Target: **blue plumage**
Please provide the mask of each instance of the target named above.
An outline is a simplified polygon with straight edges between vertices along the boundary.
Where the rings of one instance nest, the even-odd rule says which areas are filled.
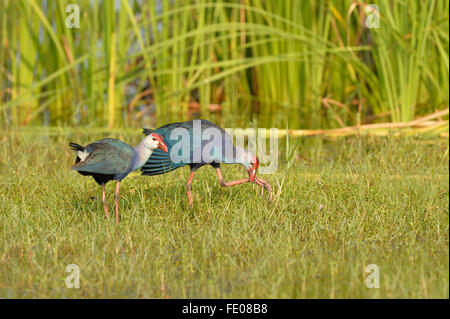
[[[116,223],[118,223],[118,201],[120,182],[132,171],[138,169],[142,166],[152,153],[152,151],[158,148],[167,152],[167,148],[161,135],[156,134],[151,134],[142,140],[136,148],[133,147],[119,140],[110,138],[103,139],[90,144],[84,147],[78,144],[74,143],[69,144],[71,148],[77,155],[75,163],[72,168],[85,176],[92,176],[96,182],[102,186],[102,201],[104,205],[105,217],[109,217],[108,207],[106,199],[105,186],[110,180],[116,180],[115,204],[116,216]]]
[[[92,175],[99,184],[105,183],[110,180],[115,180],[120,181],[126,177],[131,172],[137,157],[137,153],[133,147],[119,140],[110,138],[106,138],[90,144],[84,147],[78,145],[77,151],[86,152],[87,157],[82,161],[78,155],[75,165],[71,168],[85,175]],[[71,142],[72,150],[75,148],[72,144],[76,144]]]
[[[163,136],[168,149],[167,153],[155,151],[141,169],[143,175],[158,175],[167,173],[181,167],[189,165],[193,171],[202,166],[209,164],[215,167],[219,167],[220,163],[232,163],[234,159],[226,159],[223,153],[215,154],[212,151],[211,158],[212,162],[207,162],[202,159],[199,163],[194,160],[194,153],[201,154],[205,146],[210,141],[194,138],[194,121],[172,123],[153,130],[145,128],[143,129],[143,133],[147,135],[153,133],[157,133]],[[173,147],[181,138],[180,136],[176,141],[170,138],[172,133],[179,128],[186,129],[189,133],[189,154],[184,154],[183,162],[175,162],[171,160],[171,151]],[[199,120],[201,125],[201,131],[200,133],[209,128],[214,128],[220,131],[222,135],[222,139],[228,138],[230,139],[229,135],[221,128],[209,121],[205,120]]]
[[[181,167],[189,165],[191,172],[187,184],[187,193],[189,200],[189,204],[192,205],[193,201],[191,190],[194,174],[197,169],[205,165],[212,165],[215,169],[221,186],[228,187],[237,185],[248,182],[254,182],[269,191],[271,199],[272,190],[269,185],[264,181],[256,177],[256,171],[259,164],[257,157],[244,149],[239,147],[234,147],[231,136],[221,128],[209,121],[205,120],[194,120],[185,122],[171,123],[156,129],[143,129],[143,134],[148,135],[154,133],[160,134],[163,137],[168,149],[167,153],[157,151],[153,152],[141,169],[143,175],[158,175],[167,173]],[[248,170],[249,178],[224,183],[220,168],[221,163],[233,164],[237,163],[242,165]]]

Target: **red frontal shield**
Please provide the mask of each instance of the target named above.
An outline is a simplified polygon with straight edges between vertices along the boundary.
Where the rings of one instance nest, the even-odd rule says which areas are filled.
[[[259,161],[257,157],[255,156],[253,156],[252,159],[253,167],[248,170],[249,176],[250,181],[253,182],[256,176],[257,169],[259,165]]]

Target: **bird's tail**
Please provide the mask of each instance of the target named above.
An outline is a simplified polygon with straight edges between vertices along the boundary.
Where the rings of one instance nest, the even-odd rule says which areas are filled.
[[[72,143],[69,143],[69,146],[72,148],[70,149],[76,152],[79,151],[83,152],[85,150],[84,147],[78,144],[74,143],[70,142]]]
[[[150,134],[155,132],[155,130],[147,128],[143,128],[142,130],[143,134],[147,135],[146,136],[150,135]]]

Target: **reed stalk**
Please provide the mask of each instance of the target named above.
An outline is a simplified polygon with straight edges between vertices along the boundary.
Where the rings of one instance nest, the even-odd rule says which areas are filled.
[[[375,0],[380,10],[380,28],[367,29],[364,23],[367,16],[365,3],[346,0],[338,2],[305,0],[241,0],[119,1],[79,0],[74,2],[80,7],[80,29],[70,29],[65,25],[67,0],[7,0],[0,3],[0,120],[1,126],[32,125],[86,125],[94,127],[157,125],[172,121],[201,117],[213,120],[222,125],[281,127],[317,129],[360,126],[374,120],[388,120],[394,123],[406,122],[448,107],[449,71],[448,55],[449,47],[449,2],[442,0],[424,1]]]

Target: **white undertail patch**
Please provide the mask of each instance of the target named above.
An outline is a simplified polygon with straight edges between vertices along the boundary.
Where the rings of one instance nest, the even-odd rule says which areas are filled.
[[[77,151],[76,153],[77,155],[80,159],[80,161],[84,161],[87,157],[90,154],[85,150],[83,151]]]

